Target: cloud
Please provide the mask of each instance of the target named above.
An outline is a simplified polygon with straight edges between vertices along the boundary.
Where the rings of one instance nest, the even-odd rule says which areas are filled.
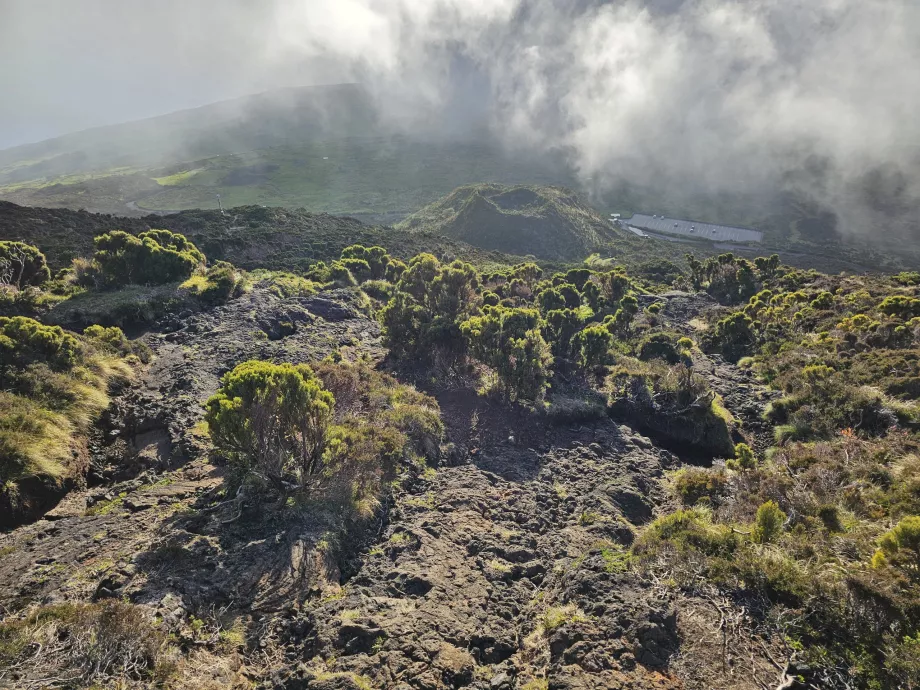
[[[603,189],[626,177],[638,183],[666,183],[691,190],[746,191],[759,185],[775,187],[793,171],[819,167],[823,174],[793,178],[823,202],[846,207],[866,174],[881,175],[879,205],[920,201],[920,91],[915,83],[920,70],[920,5],[910,0],[702,0],[698,2],[542,2],[523,0],[394,0],[279,0],[273,5],[277,40],[268,59],[283,62],[292,55],[335,56],[353,77],[372,88],[385,115],[412,131],[420,119],[456,106],[458,57],[479,89],[466,96],[482,101],[494,132],[509,144],[566,151],[585,184]]]
[[[77,10],[63,0],[0,0],[0,9],[13,17],[0,32],[0,59],[21,68],[0,73],[0,89],[20,96],[0,108],[0,126],[11,119],[48,121],[48,127],[134,117],[288,84],[359,81],[370,91],[385,121],[404,132],[434,136],[486,123],[506,145],[565,152],[586,186],[604,190],[625,177],[641,184],[667,184],[680,189],[731,192],[779,186],[792,180],[824,203],[874,210],[908,207],[920,199],[920,5],[913,0],[635,0],[608,2],[581,0],[204,0],[200,2],[87,0]],[[842,213],[850,225],[869,222],[854,212]],[[48,118],[49,104],[58,99],[62,111]]]

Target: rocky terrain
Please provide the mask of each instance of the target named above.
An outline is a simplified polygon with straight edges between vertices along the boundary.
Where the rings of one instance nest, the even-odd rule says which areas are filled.
[[[470,391],[433,389],[449,433],[440,466],[403,480],[373,519],[348,524],[326,507],[308,504],[287,508],[249,504],[246,495],[222,495],[224,468],[203,453],[200,403],[217,388],[219,375],[248,358],[314,362],[337,350],[347,359],[382,360],[378,326],[347,289],[285,299],[259,284],[243,296],[211,311],[169,317],[142,338],[155,353],[140,382],[118,397],[95,432],[89,487],[71,494],[43,519],[0,536],[0,603],[9,615],[34,604],[122,599],[151,608],[179,639],[187,656],[186,687],[341,688],[635,688],[774,687],[783,670],[773,659],[786,658],[778,640],[756,638],[756,625],[715,598],[688,599],[628,566],[628,550],[637,530],[670,505],[663,487],[666,472],[680,467],[682,459],[629,428],[604,419],[584,424],[554,426],[532,413],[499,405]],[[734,414],[753,420],[758,398],[745,373],[720,361],[699,362]],[[712,303],[675,292],[661,316],[684,322]],[[46,687],[25,668],[3,671],[0,687]]]

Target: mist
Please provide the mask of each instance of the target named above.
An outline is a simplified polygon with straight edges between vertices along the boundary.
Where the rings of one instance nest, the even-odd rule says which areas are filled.
[[[873,232],[880,224],[909,226],[916,221],[920,198],[920,5],[910,0],[728,0],[620,2],[501,0],[287,0],[183,3],[106,1],[0,0],[0,90],[7,95],[0,106],[0,147],[90,126],[148,116],[267,89],[318,83],[359,82],[369,92],[379,118],[391,130],[429,138],[487,129],[508,148],[563,153],[587,190],[599,196],[625,180],[687,193],[745,193],[792,188],[837,211],[841,231]]]

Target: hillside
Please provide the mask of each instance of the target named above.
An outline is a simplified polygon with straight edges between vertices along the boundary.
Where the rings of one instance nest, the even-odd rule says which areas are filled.
[[[373,105],[365,91],[356,85],[344,85],[283,89],[221,102],[137,121],[91,129],[0,151],[0,185],[10,185],[40,179],[49,179],[109,171],[123,173],[132,169],[144,168],[255,149],[262,149],[301,140],[371,134],[378,131]]]
[[[366,215],[399,219],[461,185],[488,179],[511,183],[529,182],[572,183],[572,174],[559,156],[508,152],[494,136],[474,122],[448,137],[415,130],[410,136],[381,124],[372,97],[360,85],[342,85],[279,90],[133,122],[94,129],[0,151],[0,198],[23,205],[78,209],[127,215],[216,207],[218,193],[226,207],[248,205],[304,207],[313,212]]]
[[[915,687],[920,681],[918,555],[920,527],[920,274],[832,275],[787,266],[774,257],[750,261],[731,254],[673,262],[654,251],[684,245],[614,238],[609,248],[635,260],[630,242],[652,259],[622,267],[598,258],[556,270],[434,234],[363,226],[354,220],[260,207],[134,219],[4,206],[0,228],[52,245],[59,266],[68,252],[87,254],[91,235],[117,224],[139,233],[151,221],[185,231],[108,239],[102,252],[53,278],[30,248],[0,244],[8,282],[0,293],[0,665],[0,685],[26,690],[63,677],[62,687],[299,690],[529,690],[654,687],[663,690],[733,690]],[[582,209],[563,191],[482,187],[489,205],[537,217],[545,205]],[[350,245],[386,241],[401,253],[440,250],[441,260]],[[308,264],[308,255],[329,262],[300,276],[266,269]],[[248,273],[215,261],[221,256],[249,267]],[[481,267],[450,260],[465,253]]]
[[[353,219],[311,213],[301,210],[266,208],[254,206],[231,209],[227,214],[208,210],[186,211],[165,216],[127,217],[68,210],[24,207],[0,200],[0,240],[24,241],[40,247],[54,269],[65,267],[73,257],[91,255],[94,236],[116,229],[137,233],[157,227],[184,233],[210,257],[229,261],[243,268],[303,269],[314,261],[336,259],[343,248],[356,242],[382,245],[395,255],[406,258],[423,251],[462,258],[481,265],[506,261],[505,257],[496,252],[482,249],[449,238],[428,233],[416,233],[385,227],[372,227]]]
[[[510,187],[496,184],[479,184],[460,187],[444,198],[416,212],[397,225],[399,229],[434,232],[479,246],[502,251],[515,247],[517,252],[545,258],[582,258],[623,236],[610,223],[582,201],[572,191],[556,187],[526,185]]]

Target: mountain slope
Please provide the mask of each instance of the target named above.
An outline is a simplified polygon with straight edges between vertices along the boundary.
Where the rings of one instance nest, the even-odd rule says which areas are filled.
[[[345,85],[283,89],[226,101],[137,121],[91,129],[0,151],[0,185],[109,169],[146,167],[246,150],[259,149],[320,136],[347,136],[375,132],[378,125],[369,96],[357,85]]]

